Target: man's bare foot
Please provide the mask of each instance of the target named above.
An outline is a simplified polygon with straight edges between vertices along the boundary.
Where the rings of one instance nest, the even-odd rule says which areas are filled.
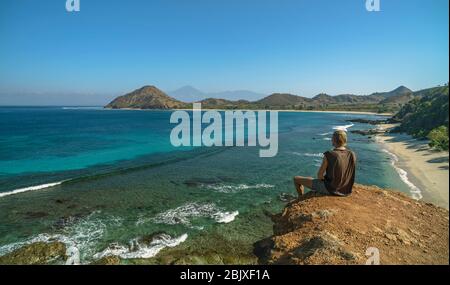
[[[304,189],[305,189],[303,185],[298,185],[297,188],[297,192],[299,196],[303,196],[304,194]]]

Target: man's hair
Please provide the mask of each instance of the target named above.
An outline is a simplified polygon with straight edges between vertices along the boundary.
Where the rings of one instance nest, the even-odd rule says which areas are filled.
[[[347,134],[345,131],[341,130],[338,130],[334,132],[333,137],[333,141],[336,145],[338,147],[346,146],[347,144]]]

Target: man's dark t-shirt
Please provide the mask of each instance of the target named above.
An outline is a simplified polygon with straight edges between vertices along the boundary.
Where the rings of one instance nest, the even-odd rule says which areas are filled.
[[[356,157],[355,153],[346,149],[342,150],[336,149],[334,150],[325,152],[324,154],[328,162],[325,178],[325,185],[328,191],[332,194],[340,196],[346,196],[352,194],[352,189],[355,179]]]

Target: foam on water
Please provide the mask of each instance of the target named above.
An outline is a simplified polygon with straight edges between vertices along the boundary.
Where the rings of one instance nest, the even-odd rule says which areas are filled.
[[[219,212],[213,215],[214,219],[219,223],[228,223],[232,222],[239,213],[238,211],[233,211],[235,212]]]
[[[318,135],[323,136],[331,135],[333,133],[329,132],[325,132],[327,133],[318,134]]]
[[[354,126],[354,124],[348,124],[350,125],[336,126],[332,128],[335,130],[341,130],[347,132],[349,128],[350,128]]]
[[[151,218],[142,218],[138,220],[136,224],[139,225],[147,222],[151,222],[159,224],[166,224],[170,225],[181,224],[188,226],[191,226],[191,221],[197,218],[210,218],[214,220],[218,223],[228,223],[232,222],[239,213],[238,211],[228,212],[223,209],[218,207],[213,203],[201,204],[193,202],[194,203],[188,203],[174,209],[170,209],[155,216]]]
[[[212,185],[205,185],[204,187],[208,189],[223,193],[235,193],[243,190],[258,189],[267,189],[276,187],[274,185],[266,184],[247,185],[247,184],[230,185],[218,184],[214,184]]]
[[[42,233],[27,240],[5,245],[0,247],[0,256],[8,253],[26,245],[38,242],[45,242],[45,243],[57,241],[61,242],[65,244],[68,252],[74,252],[78,254],[78,259],[83,259],[88,260],[95,252],[95,247],[97,243],[105,234],[108,226],[113,226],[117,227],[122,225],[122,219],[117,217],[112,216],[103,218],[99,218],[100,210],[92,213],[87,217],[82,219],[77,222],[62,229],[61,233]]]
[[[401,180],[408,186],[410,190],[411,196],[414,199],[419,200],[423,198],[421,190],[409,180],[408,175],[408,173],[403,169],[398,167],[396,164],[399,160],[397,156],[394,154],[385,149],[383,149],[384,152],[388,154],[391,158],[391,164],[396,171],[400,177]]]
[[[292,152],[292,154],[299,156],[310,157],[323,158],[324,154],[322,153],[304,153],[296,152]]]
[[[3,192],[0,193],[0,198],[3,197],[11,195],[13,195],[30,191],[42,190],[43,189],[49,188],[60,185],[67,181],[61,181],[57,182],[45,184],[23,188],[17,189],[11,191]]]
[[[124,246],[116,243],[110,244],[110,246],[101,252],[97,253],[92,257],[95,259],[99,259],[104,257],[113,255],[118,256],[124,259],[143,258],[150,258],[155,256],[163,249],[169,247],[175,247],[180,244],[184,242],[189,237],[186,233],[178,237],[172,237],[167,234],[161,234],[153,238],[153,240],[148,244],[141,242],[137,239],[131,240],[129,246]]]
[[[314,159],[314,166],[319,167],[322,165],[322,160],[316,159]]]

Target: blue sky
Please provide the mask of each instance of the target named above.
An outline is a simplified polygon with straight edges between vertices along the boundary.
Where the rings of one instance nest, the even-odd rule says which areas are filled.
[[[402,84],[414,90],[447,83],[449,76],[448,0],[381,0],[381,12],[366,12],[364,0],[129,0],[81,0],[81,11],[77,13],[66,13],[64,0],[1,0],[0,5],[0,104],[100,104],[112,97],[148,84],[156,85],[167,92],[188,84],[208,92],[243,89],[264,93],[287,92],[305,96],[313,96],[322,92],[333,94],[347,93],[364,94],[393,89]]]

